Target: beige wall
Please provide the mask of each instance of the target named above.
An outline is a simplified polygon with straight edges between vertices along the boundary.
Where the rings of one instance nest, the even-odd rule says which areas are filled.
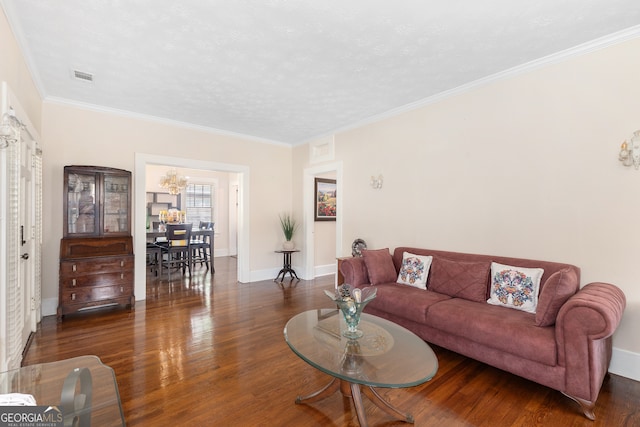
[[[10,89],[19,101],[22,107],[27,114],[29,119],[38,132],[41,133],[41,113],[42,105],[41,98],[33,81],[29,72],[26,64],[4,14],[4,10],[0,7],[0,81],[6,81]]]
[[[628,303],[622,323],[614,338],[614,347],[640,353],[640,336],[634,328],[640,323],[640,273],[637,266],[640,253],[640,228],[635,224],[640,215],[640,172],[621,166],[617,159],[620,143],[640,127],[640,40],[634,40],[478,88],[419,109],[336,135],[336,161],[343,161],[344,211],[343,248],[346,256],[354,237],[362,237],[372,249],[405,245],[568,262],[581,266],[583,284],[593,281],[612,282],[624,290]],[[370,175],[384,174],[384,188],[374,191],[369,185]],[[306,167],[303,162],[294,169]]]
[[[77,108],[56,103],[45,102],[43,114],[43,133],[45,141],[44,170],[44,209],[50,213],[45,222],[43,278],[43,299],[57,297],[58,247],[62,232],[62,194],[63,166],[73,164],[82,164],[106,166],[134,171],[134,157],[136,153],[156,153],[164,156],[242,165],[250,169],[250,250],[249,269],[259,278],[262,272],[269,277],[282,261],[274,252],[280,240],[278,212],[291,207],[291,151],[289,147],[263,143],[151,121]]]

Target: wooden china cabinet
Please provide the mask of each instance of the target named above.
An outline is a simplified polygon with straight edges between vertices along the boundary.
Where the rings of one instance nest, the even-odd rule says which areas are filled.
[[[135,303],[134,292],[134,259],[131,229],[131,172],[118,169],[93,166],[64,166],[64,215],[63,236],[60,247],[59,300],[57,314],[59,322],[64,315],[94,308],[115,305],[123,305],[133,308]]]

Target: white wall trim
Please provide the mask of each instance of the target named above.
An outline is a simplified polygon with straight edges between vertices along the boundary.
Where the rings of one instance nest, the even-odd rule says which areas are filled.
[[[135,290],[136,300],[146,300],[146,267],[145,263],[146,243],[146,215],[141,215],[140,212],[146,212],[146,164],[166,165],[175,167],[230,172],[238,173],[240,200],[239,208],[238,244],[237,281],[242,282],[248,282],[251,275],[249,270],[250,262],[250,224],[249,215],[250,211],[249,200],[250,167],[243,165],[238,165],[183,158],[155,155],[140,153],[135,153],[134,190],[134,253],[139,254],[135,258]]]
[[[332,263],[334,264],[329,264],[317,266],[314,267],[314,277],[319,277],[336,274],[337,270],[337,263]]]
[[[583,55],[618,44],[640,37],[640,24],[633,27],[596,39],[568,49],[528,62],[442,92],[417,101],[364,119],[358,122],[318,135],[309,138],[292,145],[300,145],[333,135],[365,126],[374,123],[439,102],[445,99],[468,92],[477,88],[496,82],[508,79],[547,66],[557,64],[577,56]]]
[[[609,369],[610,373],[622,376],[636,381],[640,381],[640,354],[621,349],[614,347],[612,353],[612,358]]]
[[[58,299],[58,297],[54,297],[56,298],[52,298],[42,299],[42,316],[48,316],[57,315]]]
[[[139,120],[163,124],[171,126],[185,128],[213,134],[233,137],[251,141],[286,147],[291,147],[291,144],[270,139],[209,127],[155,116],[88,103],[56,97],[48,96],[42,102],[72,107],[87,111],[91,111]]]

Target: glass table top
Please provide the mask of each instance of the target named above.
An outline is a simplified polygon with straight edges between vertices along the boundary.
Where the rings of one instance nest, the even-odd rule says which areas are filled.
[[[97,356],[82,356],[54,362],[31,365],[0,373],[0,394],[18,393],[32,395],[38,406],[55,406],[61,408],[65,414],[65,426],[67,414],[62,408],[75,407],[77,414],[83,413],[81,425],[108,426],[124,426],[125,422],[114,370],[103,364]],[[65,392],[62,390],[66,382]]]
[[[429,380],[436,374],[438,367],[437,359],[431,348],[418,336],[397,324],[375,316],[363,313],[358,328],[365,333],[360,339],[352,340],[343,337],[341,332],[347,328],[346,323],[340,311],[336,309],[318,309],[300,313],[289,320],[284,329],[285,340],[293,351],[309,364],[334,377],[354,383],[376,387],[389,387],[394,388],[416,386]]]

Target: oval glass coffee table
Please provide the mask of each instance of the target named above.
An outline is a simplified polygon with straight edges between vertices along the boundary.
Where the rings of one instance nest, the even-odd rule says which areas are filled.
[[[300,313],[289,320],[284,329],[285,340],[291,349],[308,364],[333,377],[330,383],[321,389],[308,395],[297,397],[296,403],[311,403],[325,398],[339,390],[345,395],[352,397],[360,425],[367,426],[361,393],[365,394],[374,404],[390,415],[409,423],[413,423],[413,418],[410,414],[402,412],[382,398],[373,387],[392,388],[403,388],[419,385],[433,378],[438,368],[437,358],[431,348],[420,338],[408,330],[394,323],[375,316],[363,313],[358,328],[365,333],[362,337],[354,340],[345,338],[341,332],[346,329],[346,323],[340,311],[333,309],[319,309]]]

